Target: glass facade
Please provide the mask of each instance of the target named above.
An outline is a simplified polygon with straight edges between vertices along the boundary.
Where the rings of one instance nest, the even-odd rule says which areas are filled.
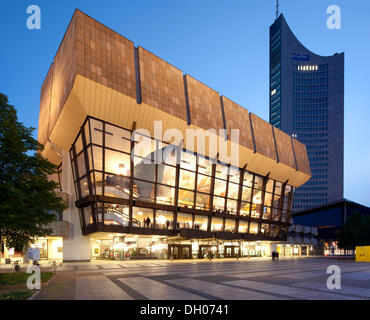
[[[176,230],[193,230],[211,237],[226,233],[231,233],[242,239],[248,236],[260,239],[275,237],[285,237],[290,220],[290,214],[294,188],[285,183],[273,180],[242,169],[208,159],[146,136],[142,136],[135,132],[133,138],[131,130],[121,128],[93,118],[88,117],[78,135],[70,151],[71,160],[81,224],[84,234],[96,232],[99,226],[104,226],[104,231],[111,230],[122,233],[149,232],[143,229],[150,229],[153,234],[177,234]],[[146,140],[148,148],[137,148],[138,142]]]

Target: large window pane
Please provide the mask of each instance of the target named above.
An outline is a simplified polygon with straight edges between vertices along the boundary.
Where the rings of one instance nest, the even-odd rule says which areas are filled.
[[[122,153],[106,149],[105,152],[105,170],[106,172],[115,174],[119,175],[130,176],[130,156],[127,154]]]
[[[212,165],[211,161],[201,156],[198,156],[198,173],[200,173],[208,175],[212,175]]]
[[[94,172],[95,184],[95,190],[97,195],[103,195],[103,174],[99,172]]]
[[[263,210],[263,219],[268,220],[272,219],[271,218],[271,209],[272,208],[268,207],[265,206]]]
[[[85,175],[86,173],[86,166],[84,152],[83,152],[78,156],[77,157],[78,175],[78,177],[81,177]]]
[[[280,200],[281,196],[277,194],[274,194],[274,197],[272,206],[276,208],[279,208],[280,202]]]
[[[179,189],[179,193],[178,198],[179,196],[178,202],[179,206],[191,208],[193,208],[194,204],[194,192],[186,190]]]
[[[158,183],[174,186],[175,186],[176,178],[176,168],[171,166],[165,165],[158,165]]]
[[[261,234],[264,235],[268,236],[269,234],[269,224],[262,224],[261,229]]]
[[[223,220],[222,218],[218,218],[212,217],[211,231],[214,232],[218,232],[223,231]]]
[[[243,216],[249,216],[250,212],[250,203],[246,202],[241,202],[240,215]]]
[[[94,166],[94,170],[104,171],[103,170],[103,166],[102,168],[103,160],[103,155],[102,148],[100,147],[93,146],[93,154]]]
[[[215,195],[225,197],[226,194],[226,190],[227,182],[223,180],[217,179],[215,179],[215,184],[214,193]]]
[[[177,216],[177,228],[182,229],[192,229],[192,222],[193,218],[192,214],[178,213]]]
[[[162,149],[163,162],[174,166],[177,164],[178,160],[178,153],[182,151],[177,147],[173,145],[169,145]]]
[[[82,150],[83,148],[82,140],[82,136],[81,133],[80,133],[74,145],[75,147],[75,151],[77,156]]]
[[[139,179],[146,180],[151,182],[155,182],[155,165],[153,164],[148,164],[141,158],[135,157],[134,160],[134,177]]]
[[[275,194],[280,195],[281,195],[282,191],[282,183],[277,181],[275,183]]]
[[[133,155],[138,156],[146,159],[145,163],[149,164],[153,162],[154,162],[155,155],[154,153],[156,150],[156,141],[151,138],[150,137],[139,134],[136,132],[134,132],[132,138],[135,141],[134,146]]]
[[[239,184],[237,184],[229,182],[228,194],[228,198],[237,199],[238,199],[239,191]]]
[[[225,219],[225,227],[224,231],[227,232],[235,232],[235,220],[231,219]]]
[[[213,209],[215,210],[219,210],[224,211],[225,209],[225,198],[220,197],[216,197],[216,195],[213,199]]]
[[[209,210],[210,198],[210,196],[205,194],[199,193],[197,193],[196,198],[196,208],[202,210]]]
[[[93,143],[98,145],[102,145],[103,143],[103,135],[102,137],[103,129],[103,123],[100,121],[94,119],[90,119],[91,135],[92,144]]]
[[[128,153],[130,153],[130,132],[126,130],[107,124],[106,123],[105,132],[105,146],[114,149],[127,152]]]
[[[106,174],[105,179],[105,196],[117,197],[125,199],[129,199],[130,191],[130,178],[122,176],[112,175]]]
[[[247,171],[246,170],[244,174],[243,185],[251,188],[252,186],[253,188],[253,174]]]
[[[89,188],[87,180],[87,178],[84,178],[79,181],[81,192],[81,198],[86,197],[84,196],[88,196],[90,195],[89,192]]]
[[[155,226],[155,227],[159,229],[173,229],[173,219],[174,215],[173,212],[158,210],[156,211]]]
[[[132,225],[133,227],[137,227],[152,228],[154,219],[153,218],[153,211],[152,209],[136,207],[133,207],[133,212]]]
[[[157,185],[157,203],[168,205],[174,205],[175,192],[175,188],[159,185]]]
[[[216,166],[216,172],[215,176],[218,178],[225,180],[227,179],[228,170],[228,166],[223,164],[219,164],[219,162]]]
[[[205,193],[210,193],[211,181],[211,177],[199,174],[198,173],[197,182],[197,191],[199,191]]]
[[[236,214],[237,210],[237,200],[227,199],[227,213],[230,214]]]
[[[255,174],[255,178],[254,187],[257,189],[262,190],[263,186],[263,182],[264,178],[260,176],[256,175]]]
[[[202,216],[196,215],[194,221],[194,229],[205,231],[207,231],[208,223],[208,217],[206,216]]]
[[[105,204],[105,211],[104,224],[107,225],[121,225],[126,227],[129,226],[129,207],[125,205],[109,204]]]
[[[186,152],[182,151],[181,158],[180,167],[186,169],[193,171],[195,171],[196,167],[196,156],[193,154],[189,152]]]
[[[248,221],[240,220],[239,223],[239,227],[238,232],[241,233],[247,233],[248,231]]]
[[[249,233],[252,234],[257,234],[258,232],[258,223],[256,222],[250,222],[250,226]]]
[[[252,201],[251,200],[252,189],[250,187],[244,186],[243,185],[242,194],[242,200],[248,202]]]
[[[251,216],[252,218],[256,218],[259,219],[260,217],[260,213],[261,205],[259,204],[253,204],[252,207]]]
[[[270,207],[272,203],[272,194],[266,192],[265,194],[264,205]]]
[[[146,202],[154,202],[154,184],[137,180],[134,180],[133,193],[135,201],[136,200]]]
[[[266,186],[266,191],[270,193],[273,193],[274,181],[275,180],[269,179],[268,180]]]
[[[184,170],[180,170],[180,172],[179,187],[182,188],[192,190],[194,190],[195,186],[195,173],[193,172],[188,171]]]
[[[85,224],[86,226],[93,223],[93,220],[91,208],[89,205],[88,207],[86,207],[82,208],[84,216]]]
[[[229,181],[236,183],[238,183],[239,185],[240,179],[240,169],[235,167],[233,167],[231,166],[229,170]]]

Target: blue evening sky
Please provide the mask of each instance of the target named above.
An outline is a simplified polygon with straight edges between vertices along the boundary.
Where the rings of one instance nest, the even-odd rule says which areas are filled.
[[[78,8],[119,33],[179,68],[268,121],[268,75],[269,27],[275,19],[275,0],[269,0],[89,0],[2,0],[0,10],[0,92],[7,94],[11,103],[16,106],[20,120],[26,125],[37,128],[41,85],[75,9]],[[310,0],[302,1],[280,0],[281,9],[297,38],[310,50],[321,55],[331,55],[336,52],[345,51],[345,198],[370,206],[370,76],[368,55],[370,51],[370,0]],[[26,26],[26,8],[34,3],[41,8],[41,30],[28,30]],[[342,30],[329,30],[326,25],[328,5],[339,5],[342,15]]]

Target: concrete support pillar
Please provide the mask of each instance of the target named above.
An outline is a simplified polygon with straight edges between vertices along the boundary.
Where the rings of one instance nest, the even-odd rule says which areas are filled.
[[[70,222],[69,237],[65,237],[63,240],[63,261],[91,261],[90,248],[90,241],[88,237],[82,235],[78,208],[75,205],[76,198],[69,152],[63,150],[62,171],[63,176],[62,183],[62,190],[70,194],[68,208],[63,213],[63,220]]]

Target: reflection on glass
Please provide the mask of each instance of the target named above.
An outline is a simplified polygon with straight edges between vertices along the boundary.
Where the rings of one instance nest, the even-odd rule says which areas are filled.
[[[223,220],[222,218],[218,218],[212,217],[211,231],[214,232],[219,232],[223,231]]]
[[[227,182],[223,180],[221,180],[216,178],[215,181],[214,193],[215,195],[225,197],[226,193],[226,188]]]
[[[179,198],[178,200],[179,206],[193,208],[194,204],[194,192],[193,192],[186,190],[179,189]]]
[[[82,138],[81,134],[80,133],[75,143],[75,150],[77,156],[82,150],[83,149]]]
[[[103,195],[103,174],[95,171],[94,173],[95,183],[96,194],[99,195]],[[93,179],[92,181],[94,181]]]
[[[158,229],[169,229],[169,230],[173,229],[173,212],[165,211],[161,210],[157,210],[156,213],[155,223],[155,227]]]
[[[253,218],[259,218],[260,216],[260,210],[261,206],[262,205],[253,203],[252,205],[251,216]]]
[[[152,209],[136,207],[133,207],[133,211],[132,226],[135,227],[152,228],[153,226],[153,211]]]
[[[137,156],[141,157],[145,159],[146,157],[146,163],[149,164],[153,161],[154,161],[154,157],[156,149],[156,144],[155,140],[154,140],[149,137],[140,134],[136,131],[137,132],[133,132],[132,139],[134,142],[135,140],[133,153],[136,157]]]
[[[282,183],[277,181],[275,183],[275,195],[278,194],[276,195],[281,195],[282,189]]]

